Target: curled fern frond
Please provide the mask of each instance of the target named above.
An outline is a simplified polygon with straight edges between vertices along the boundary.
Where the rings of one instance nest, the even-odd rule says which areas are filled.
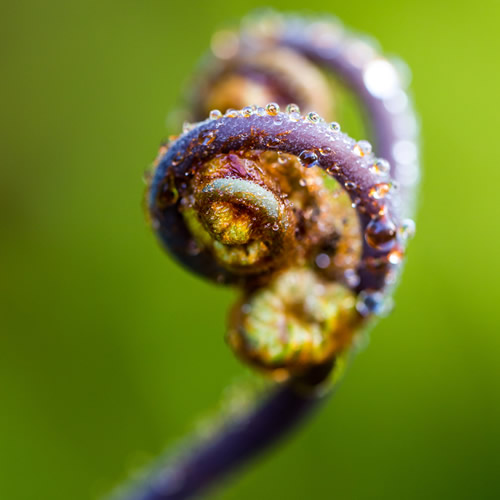
[[[234,283],[243,287],[245,298],[232,316],[229,343],[242,358],[272,372],[280,379],[303,372],[320,363],[329,362],[350,344],[351,337],[371,315],[380,312],[389,283],[393,281],[405,252],[405,225],[398,215],[398,194],[385,162],[374,155],[366,141],[357,142],[340,131],[336,123],[327,123],[314,112],[300,116],[296,105],[281,113],[277,104],[271,103],[264,108],[252,107],[229,111],[223,116],[193,125],[163,152],[153,176],[148,198],[151,221],[159,238],[180,261],[192,270],[220,283]]]
[[[229,421],[207,441],[194,446],[172,465],[161,467],[130,496],[136,500],[185,499],[203,491],[276,440],[318,405],[337,379],[346,358],[370,320],[388,311],[414,224],[411,219],[418,176],[418,127],[403,75],[394,63],[380,54],[375,42],[347,31],[338,21],[271,14],[246,20],[239,31],[224,30],[213,36],[212,49],[191,90],[190,121],[185,123],[181,134],[162,145],[150,176],[146,197],[147,214],[155,234],[171,255],[191,271],[217,283],[237,286],[242,293],[230,313],[227,342],[238,358],[276,382],[276,388],[249,411]],[[338,95],[332,91],[330,76],[336,77],[354,93],[362,107],[371,141],[356,141],[341,131],[337,116]]]

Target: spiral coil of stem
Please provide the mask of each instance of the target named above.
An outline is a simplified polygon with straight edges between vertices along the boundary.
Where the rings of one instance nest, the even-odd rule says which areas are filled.
[[[411,219],[419,173],[417,123],[402,74],[391,61],[380,55],[375,43],[346,31],[338,21],[271,14],[247,20],[238,31],[224,30],[213,36],[211,53],[190,92],[193,123],[185,122],[182,133],[162,145],[149,180],[146,203],[149,220],[159,240],[183,266],[210,280],[239,287],[242,294],[230,313],[227,342],[238,358],[278,382],[277,389],[254,410],[228,424],[225,428],[134,492],[134,500],[187,498],[200,492],[275,441],[321,401],[333,372],[336,376],[364,327],[389,307],[392,289],[397,281],[414,224]],[[336,115],[338,96],[332,93],[328,73],[334,75],[354,92],[362,106],[379,157],[374,154],[370,142],[351,139],[331,117]]]

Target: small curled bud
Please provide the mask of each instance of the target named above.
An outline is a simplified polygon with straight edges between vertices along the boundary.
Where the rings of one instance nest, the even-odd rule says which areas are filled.
[[[340,284],[326,282],[309,269],[289,269],[278,275],[266,287],[248,295],[233,310],[228,336],[228,343],[238,356],[260,369],[270,373],[277,381],[306,373],[312,368],[328,362],[348,345],[361,320],[357,312],[355,294],[348,288]]]
[[[257,273],[266,270],[277,261],[282,260],[291,249],[293,224],[293,214],[272,183],[268,182],[260,167],[256,157],[252,160],[233,153],[226,155],[220,154],[203,165],[195,174],[190,186],[190,195],[186,196],[181,210],[187,224],[199,246],[211,251],[220,265],[237,273]]]

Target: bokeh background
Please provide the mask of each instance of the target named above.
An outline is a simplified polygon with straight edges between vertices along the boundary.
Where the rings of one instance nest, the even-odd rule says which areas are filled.
[[[148,166],[166,132],[166,113],[177,105],[185,83],[216,27],[262,5],[251,1],[174,2],[170,1],[22,1],[2,3],[0,19],[1,80],[0,259],[0,499],[95,499],[193,428],[193,423],[217,402],[223,389],[243,371],[223,342],[226,312],[234,292],[202,281],[180,268],[161,251],[145,223],[141,207],[143,170]],[[499,188],[500,70],[498,64],[500,3],[496,0],[473,2],[414,0],[335,2],[308,0],[307,9],[336,13],[347,25],[376,36],[386,52],[399,54],[413,70],[413,88],[423,127],[424,174],[417,228],[393,314],[372,331],[370,346],[358,356],[336,395],[306,428],[212,495],[223,500],[267,499],[500,499],[500,343]],[[302,2],[277,0],[272,5],[283,10],[302,10]]]

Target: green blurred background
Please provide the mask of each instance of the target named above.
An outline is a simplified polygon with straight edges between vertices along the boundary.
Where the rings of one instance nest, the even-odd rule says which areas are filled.
[[[3,2],[1,13],[1,91],[2,101],[0,191],[0,499],[93,499],[104,493],[139,466],[190,431],[194,422],[216,403],[223,388],[243,371],[223,342],[226,312],[234,293],[199,280],[174,264],[158,247],[141,213],[142,175],[166,133],[165,116],[178,102],[182,89],[215,28],[262,4],[249,1],[172,2],[124,0],[76,2]],[[394,313],[373,329],[370,346],[357,357],[339,391],[309,426],[214,494],[214,498],[229,499],[496,499],[500,497],[500,414],[499,257],[498,158],[500,69],[498,65],[500,4],[497,0],[478,2],[433,1],[333,2],[308,0],[309,10],[334,12],[351,27],[375,35],[387,52],[401,55],[412,67],[417,108],[423,120],[424,174],[417,228]],[[279,0],[272,5],[282,10],[301,10],[301,2]]]

